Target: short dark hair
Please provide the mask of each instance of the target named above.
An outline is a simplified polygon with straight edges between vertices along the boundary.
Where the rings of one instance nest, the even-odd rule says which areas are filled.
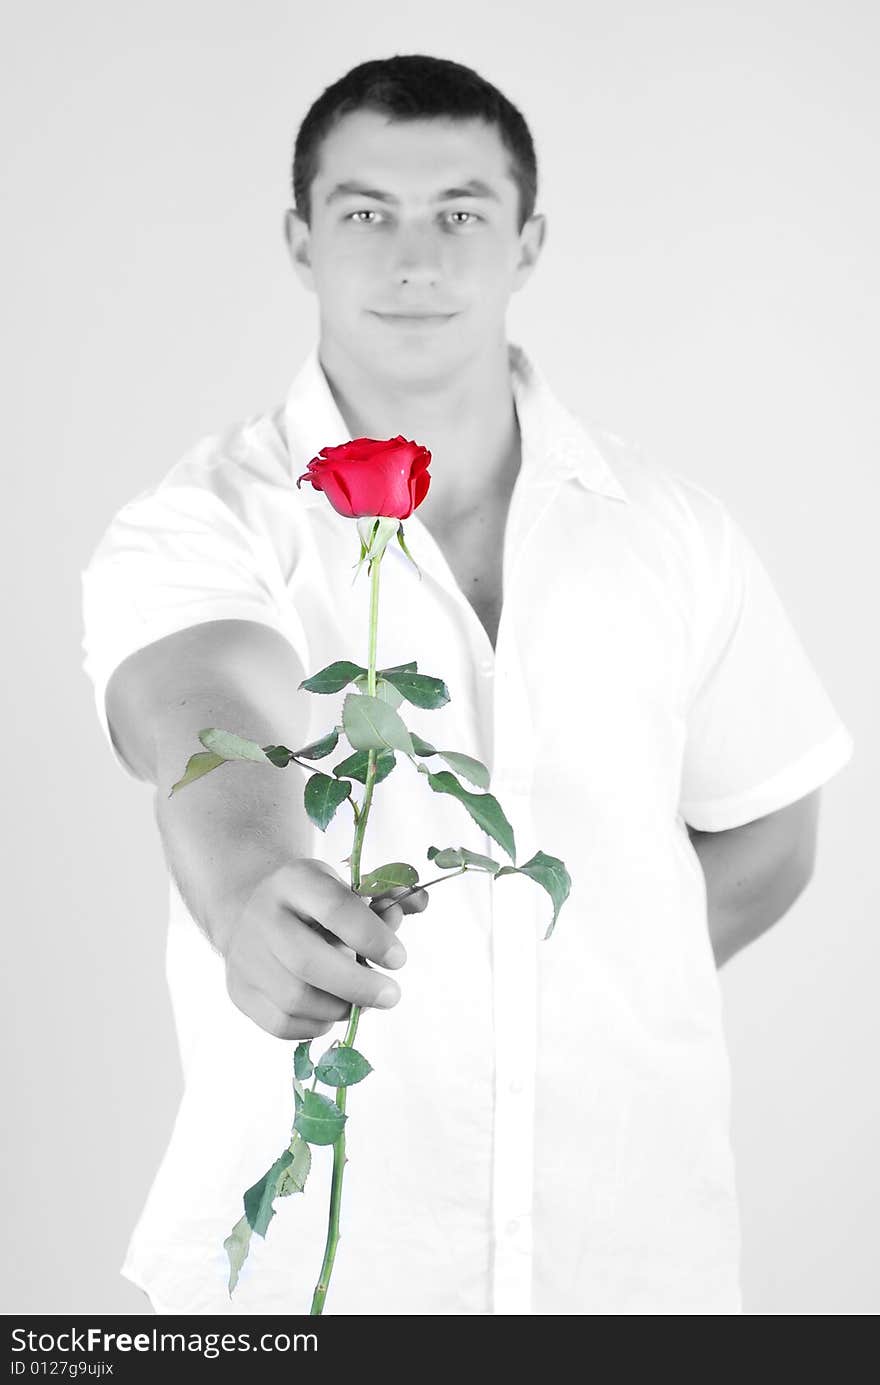
[[[533,214],[537,196],[537,163],[532,137],[523,115],[501,92],[472,69],[454,61],[421,54],[407,54],[362,62],[324,90],[309,109],[296,137],[292,170],[292,188],[296,213],[311,226],[311,187],[319,168],[321,142],[346,114],[363,109],[386,114],[395,122],[439,117],[462,120],[478,118],[498,128],[499,135],[510,156],[508,171],[519,189],[518,232]]]

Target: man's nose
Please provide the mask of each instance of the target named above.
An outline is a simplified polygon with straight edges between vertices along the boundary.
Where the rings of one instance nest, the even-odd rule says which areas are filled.
[[[393,271],[402,282],[434,284],[442,274],[442,252],[432,227],[425,229],[415,229],[402,233],[396,242],[393,261]]]

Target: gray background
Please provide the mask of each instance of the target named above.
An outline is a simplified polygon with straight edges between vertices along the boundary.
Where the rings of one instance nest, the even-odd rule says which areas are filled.
[[[280,234],[294,134],[312,99],[357,61],[407,52],[429,52],[473,65],[520,106],[535,135],[548,237],[537,272],[511,305],[508,335],[530,349],[565,402],[722,496],[754,541],[856,745],[855,760],[825,788],[816,877],[788,916],[721,972],[734,1079],[734,1136],[743,1215],[745,1309],[752,1314],[877,1313],[878,1194],[876,781],[877,593],[878,19],[873,3],[636,3],[446,4],[413,14],[408,4],[173,3],[30,4],[5,21],[3,100],[4,453],[6,867],[4,872],[7,1149],[4,1313],[142,1313],[145,1298],[117,1273],[126,1243],[170,1133],[181,1082],[163,971],[168,886],[148,788],[124,777],[102,741],[81,662],[80,572],[111,516],[204,435],[278,403],[317,332],[316,302],[295,280]]]

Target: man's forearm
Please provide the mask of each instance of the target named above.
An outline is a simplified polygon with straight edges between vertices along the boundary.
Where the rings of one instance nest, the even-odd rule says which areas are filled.
[[[742,827],[720,832],[701,832],[689,827],[689,836],[700,861],[706,883],[708,927],[717,967],[723,966],[732,956],[767,930],[789,910],[811,879],[811,863],[798,851],[778,852],[769,833],[747,824]]]
[[[171,786],[182,778],[190,755],[204,750],[197,732],[212,725],[264,744],[279,743],[295,750],[300,742],[289,738],[291,727],[269,726],[262,715],[229,698],[191,698],[168,711],[157,730],[155,815],[168,867],[191,914],[219,953],[236,910],[266,872],[282,862],[311,854],[309,824],[303,806],[304,770],[292,762],[283,770],[272,765],[246,761],[227,762],[169,796]]]

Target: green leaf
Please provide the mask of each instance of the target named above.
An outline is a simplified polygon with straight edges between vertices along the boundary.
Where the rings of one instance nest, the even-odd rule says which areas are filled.
[[[305,1090],[302,1082],[297,1077],[295,1073],[292,1084],[294,1092],[294,1104],[295,1114],[298,1113],[303,1103]],[[295,1134],[295,1128],[293,1125],[292,1130]]]
[[[490,783],[489,770],[482,762],[462,752],[439,750],[429,743],[411,732],[411,737],[416,755],[423,756],[438,755],[455,771],[479,788],[488,788]]]
[[[337,1105],[335,1101],[312,1090],[305,1090],[303,1103],[295,1118],[294,1127],[309,1144],[322,1145],[329,1145],[334,1143],[343,1129],[348,1117]]]
[[[355,750],[366,750],[399,749],[412,757],[413,749],[409,732],[397,712],[385,702],[375,697],[360,694],[347,694],[343,704],[343,721],[346,735]]]
[[[289,1147],[273,1164],[264,1176],[244,1193],[244,1205],[246,1218],[252,1230],[264,1237],[274,1213],[273,1202],[277,1192],[278,1181],[283,1171],[294,1159]]]
[[[468,870],[489,870],[493,876],[503,867],[500,861],[493,860],[491,856],[483,856],[478,852],[470,852],[466,846],[460,846],[460,851]]]
[[[359,675],[368,672],[361,666],[345,659],[331,663],[314,675],[304,680],[299,684],[299,688],[322,694],[331,694],[339,691]]]
[[[377,676],[381,675],[384,677],[391,673],[406,671],[417,671],[417,661],[411,661],[406,663],[388,667],[377,670]]]
[[[373,896],[400,886],[413,886],[418,883],[418,873],[412,865],[400,862],[393,862],[377,868],[363,876],[356,892]]]
[[[460,867],[464,864],[461,848],[446,848],[442,849],[432,846],[428,848],[427,855],[440,869],[451,869]]]
[[[450,701],[449,691],[442,679],[409,671],[385,672],[385,678],[412,704],[422,708],[435,709]]]
[[[362,1054],[353,1048],[342,1045],[329,1048],[322,1056],[316,1065],[315,1072],[318,1079],[327,1085],[338,1088],[351,1086],[361,1081],[373,1070],[371,1065]]]
[[[415,733],[411,732],[411,737],[416,755],[427,756],[438,753],[434,747]]]
[[[500,870],[500,863],[489,857],[472,851],[465,847],[439,849],[433,846],[428,849],[427,855],[442,869],[465,865],[470,869],[484,870],[494,875]]]
[[[261,746],[255,742],[228,731],[217,728],[207,728],[198,733],[200,742],[209,750],[220,755],[227,760],[241,759],[250,761],[267,762],[268,758]]]
[[[241,1268],[248,1255],[250,1245],[251,1229],[247,1217],[243,1216],[223,1243],[230,1262],[230,1275],[228,1285],[230,1299],[237,1283]]]
[[[515,846],[513,829],[496,798],[491,793],[475,794],[465,789],[450,771],[443,771],[437,774],[426,771],[431,787],[437,792],[448,793],[461,801],[477,824],[502,847],[511,859],[515,861]]]
[[[208,751],[194,753],[188,760],[183,777],[173,785],[168,796],[170,797],[176,790],[201,777],[221,764],[226,762],[224,757]]]
[[[294,752],[297,757],[316,760],[322,758],[331,753],[337,746],[341,727],[334,727],[331,731],[319,739]]]
[[[478,787],[485,789],[489,787],[490,779],[488,768],[481,761],[460,752],[439,750],[435,752],[457,773]]]
[[[310,1145],[296,1131],[289,1147],[293,1157],[292,1162],[283,1170],[278,1181],[276,1197],[285,1197],[297,1192],[303,1192],[305,1183],[311,1168],[312,1157]]]
[[[376,685],[376,696],[395,708],[399,707],[404,697],[389,680],[377,676]],[[368,675],[362,675],[355,680],[355,685],[361,694],[368,694]]]
[[[306,1080],[312,1075],[314,1068],[310,1055],[310,1040],[304,1040],[297,1045],[294,1054],[294,1069],[295,1077],[301,1080]]]
[[[292,758],[294,753],[286,747],[282,745],[268,745],[262,747],[268,759],[277,767],[283,768],[287,766]]]
[[[503,875],[513,873],[523,873],[541,885],[550,895],[553,905],[553,916],[543,940],[550,937],[554,929],[560,909],[570,893],[571,881],[564,863],[558,858],[550,856],[539,850],[529,861],[518,867],[505,866],[498,871],[496,879]]]
[[[466,847],[459,848],[469,869],[472,868],[484,870],[495,875],[501,868],[501,863],[489,857],[479,853],[472,852]]]
[[[351,793],[351,785],[346,779],[338,779],[321,772],[317,772],[309,777],[304,790],[304,806],[309,817],[320,830],[324,831],[333,817],[339,806]]]
[[[368,763],[368,751],[360,749],[333,767],[333,774],[356,780],[362,784],[366,783]],[[396,766],[396,757],[393,751],[384,750],[376,753],[376,760],[374,780],[374,786],[386,778]]]

